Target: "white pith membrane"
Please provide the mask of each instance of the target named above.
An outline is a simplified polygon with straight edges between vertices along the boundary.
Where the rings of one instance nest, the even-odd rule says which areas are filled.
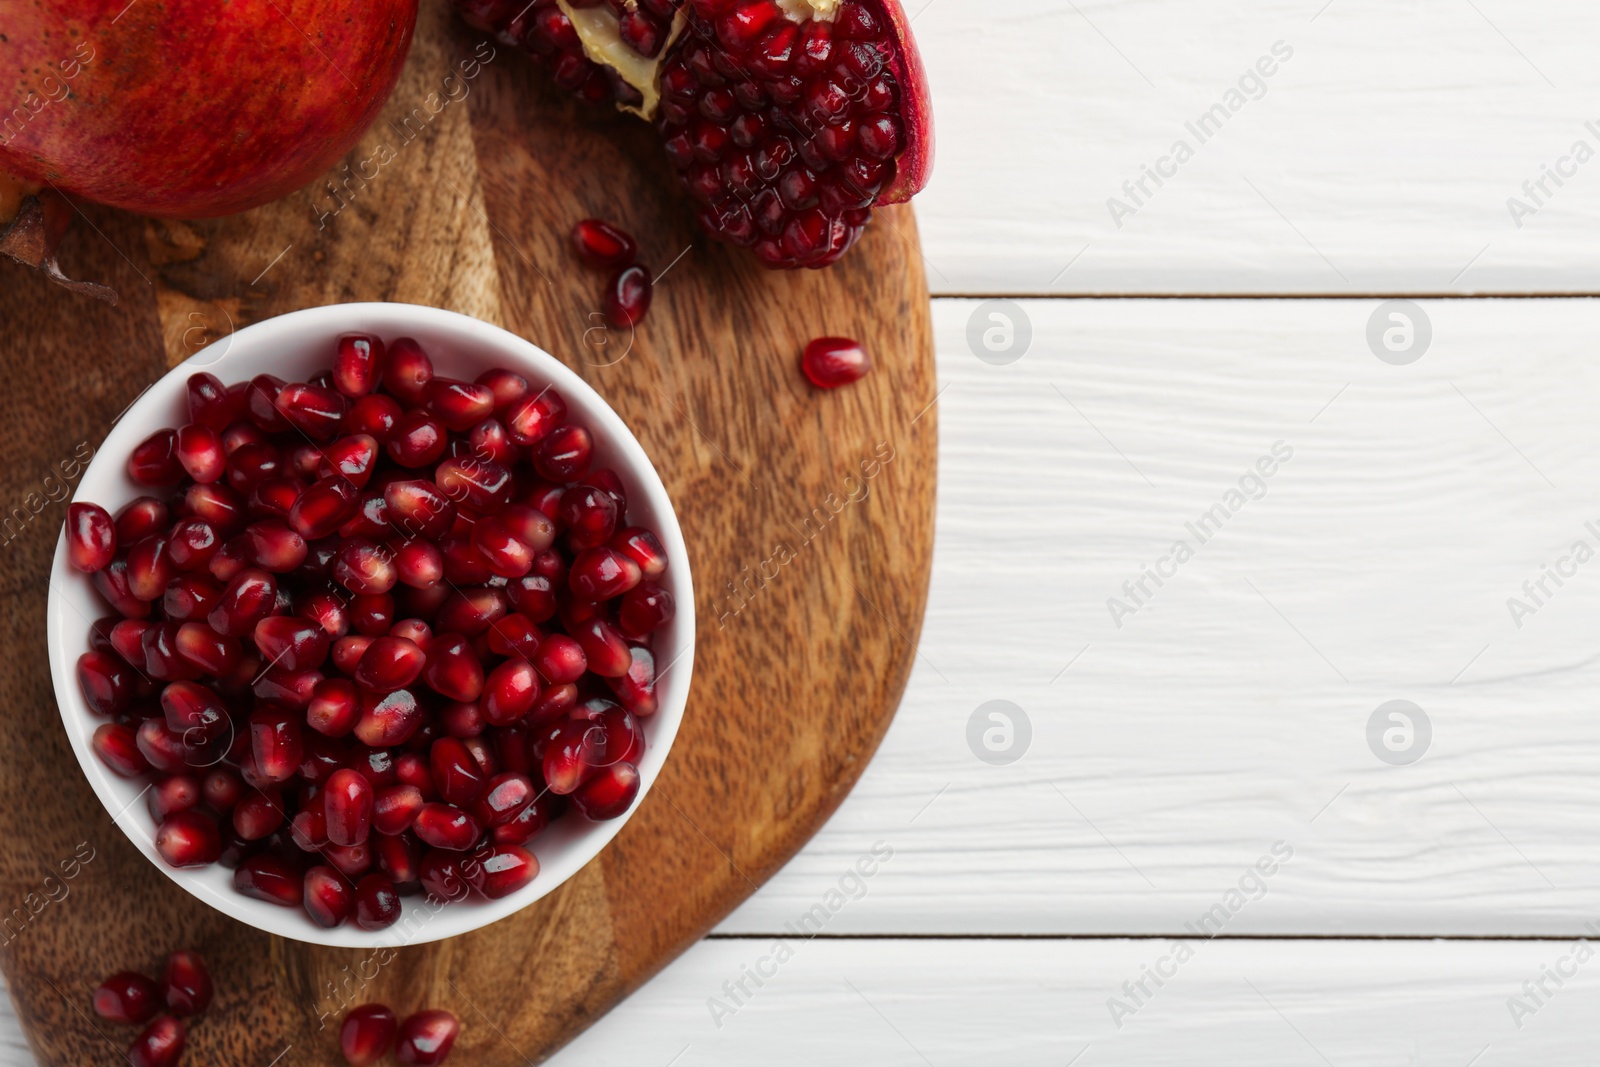
[[[677,12],[665,43],[654,60],[641,55],[622,42],[618,17],[604,4],[588,8],[575,8],[566,0],[557,0],[557,5],[571,22],[590,60],[615,70],[621,79],[640,93],[642,101],[637,107],[618,103],[618,109],[652,120],[660,100],[658,76],[665,59],[688,25],[687,4]],[[812,20],[830,22],[834,21],[844,0],[775,0],[786,17],[797,24]],[[634,7],[634,0],[628,0],[625,6]]]

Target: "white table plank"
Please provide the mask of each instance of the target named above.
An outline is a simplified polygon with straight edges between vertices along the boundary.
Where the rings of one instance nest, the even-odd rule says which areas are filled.
[[[1518,629],[1506,604],[1580,538],[1600,550],[1600,500],[1598,303],[1586,300],[1428,301],[1433,347],[1411,367],[1380,363],[1364,340],[1372,300],[1029,301],[1033,350],[1010,367],[979,362],[964,337],[974,301],[938,301],[941,462],[934,576],[920,653],[899,717],[850,800],[794,862],[720,928],[733,933],[770,933],[801,916],[874,840],[894,848],[865,897],[831,918],[829,933],[1171,933],[1205,912],[1278,840],[1295,849],[1264,897],[1230,917],[1230,934],[1577,934],[1599,916],[1600,846],[1600,560],[1587,566]],[[1115,627],[1106,602],[1153,564],[1279,440],[1295,454],[1141,612]],[[1432,718],[1432,749],[1414,766],[1388,766],[1367,747],[1367,721],[1380,703],[1413,700]],[[1032,722],[1032,747],[1011,767],[987,766],[967,746],[968,717],[996,698],[1020,704]]]
[[[1400,5],[1382,0],[1246,0],[1234,3],[1134,0],[913,0],[914,26],[931,69],[941,149],[933,183],[917,204],[935,293],[1100,293],[1571,292],[1600,290],[1600,161],[1561,164],[1574,175],[1534,201],[1521,187],[1567,156],[1578,139],[1600,153],[1600,114],[1593,107],[1600,71],[1591,59],[1600,10],[1577,0],[1517,4],[1507,0],[1430,0]],[[1185,127],[1216,103],[1280,40],[1294,53],[1204,144]],[[1138,206],[1121,188],[1183,139],[1195,154]],[[1138,211],[1116,226],[1107,205],[1114,195]],[[1506,203],[1514,195],[1538,210],[1518,225]]]

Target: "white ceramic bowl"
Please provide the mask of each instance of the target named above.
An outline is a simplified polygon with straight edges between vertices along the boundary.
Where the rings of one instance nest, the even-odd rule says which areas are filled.
[[[526,888],[503,899],[430,906],[421,896],[405,897],[403,918],[388,930],[368,932],[348,923],[330,931],[315,925],[304,912],[247,898],[232,889],[232,872],[220,865],[180,870],[166,866],[153,847],[155,825],[141,796],[147,784],[113,775],[91,751],[91,734],[106,720],[90,713],[76,680],[75,662],[87,648],[91,621],[110,614],[86,576],[69,568],[64,531],[54,559],[47,613],[48,643],[55,689],[63,721],[81,768],[109,813],[133,843],[176,885],[226,914],[267,932],[329,947],[427,943],[477,929],[519,911],[558,887],[601,851],[642,801],[661,769],[682,718],[693,670],[694,600],[686,548],[669,497],[649,458],[622,420],[591,387],[552,356],[519,337],[485,322],[447,311],[407,304],[357,303],[302,310],[250,326],[206,348],[156,382],[118,419],[82,479],[75,498],[104,505],[112,513],[142,492],[125,474],[126,457],[149,433],[186,422],[185,380],[202,368],[230,383],[268,372],[290,381],[303,380],[330,365],[338,335],[368,332],[389,341],[406,335],[417,339],[430,354],[440,374],[470,380],[492,366],[508,367],[536,383],[553,385],[566,400],[571,418],[594,431],[596,466],[616,469],[628,490],[630,522],[656,530],[670,560],[662,581],[677,601],[677,616],[654,637],[657,666],[666,671],[658,684],[659,712],[643,721],[649,749],[640,764],[641,788],[633,810],[619,819],[593,824],[572,810],[527,845],[540,861],[540,873]]]

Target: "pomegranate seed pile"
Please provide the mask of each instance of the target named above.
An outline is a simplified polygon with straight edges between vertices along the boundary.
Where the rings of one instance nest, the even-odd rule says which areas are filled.
[[[650,270],[637,262],[637,243],[630,234],[600,219],[583,219],[575,225],[571,235],[574,247],[581,261],[592,268],[611,271],[610,279],[604,292],[604,313],[608,323],[616,329],[630,329],[642,321],[651,304],[654,283]]]
[[[593,468],[594,441],[556,392],[497,368],[468,383],[435,376],[430,358],[415,340],[349,336],[340,339],[332,368],[308,382],[286,383],[267,374],[228,387],[205,372],[188,379],[189,424],[153,434],[127,460],[130,477],[153,490],[112,516],[93,504],[73,503],[67,519],[68,555],[117,615],[98,621],[76,671],[89,708],[108,719],[92,736],[96,755],[119,776],[148,776],[157,851],[174,868],[225,863],[243,895],[303,910],[319,925],[382,929],[399,919],[402,895],[423,892],[441,900],[507,896],[531,882],[539,863],[524,846],[570,805],[594,821],[620,817],[636,798],[645,739],[639,720],[657,711],[652,634],[675,615],[673,597],[659,582],[668,560],[654,532],[627,524],[627,491],[615,471]]]
[[[806,5],[768,0],[565,0],[572,9],[607,8],[616,20],[606,28],[635,58],[617,63],[635,69],[634,82],[591,58],[573,17],[555,0],[456,0],[467,20],[550,66],[557,83],[594,104],[610,100],[653,120],[685,187],[698,206],[702,227],[723,241],[750,248],[768,268],[822,268],[838,260],[858,239],[876,204],[906,200],[926,182],[931,135],[920,65],[896,0],[841,0],[826,18],[800,17]],[[660,97],[648,102],[637,86],[644,75]]]
[[[373,1003],[351,1009],[343,1022],[340,1035],[341,1050],[350,1067],[366,1067],[379,1061],[393,1045],[399,1062],[424,1067],[442,1064],[448,1058],[460,1030],[459,1020],[450,1012],[436,1009],[417,1012],[400,1021],[392,1010],[385,1005]]]
[[[92,1008],[100,1018],[115,1024],[148,1025],[127,1048],[126,1057],[133,1067],[171,1067],[179,1062],[187,1040],[187,1029],[179,1017],[195,1016],[204,1012],[211,1002],[213,994],[212,980],[201,958],[192,951],[177,951],[168,957],[160,984],[145,975],[130,971],[119,972],[107,978],[94,990]],[[164,1007],[168,1013],[157,1017]]]

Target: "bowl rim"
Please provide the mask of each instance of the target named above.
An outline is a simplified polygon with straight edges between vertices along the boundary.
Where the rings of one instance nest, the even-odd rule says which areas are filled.
[[[173,423],[174,405],[183,403],[186,378],[202,370],[227,372],[229,362],[253,362],[279,354],[296,333],[320,333],[330,349],[338,335],[367,332],[389,341],[403,336],[428,335],[436,347],[444,335],[481,354],[429,351],[448,374],[453,361],[467,363],[493,353],[480,369],[501,365],[557,388],[572,415],[580,417],[629,486],[631,512],[642,500],[669,559],[665,583],[678,605],[666,648],[657,649],[659,709],[644,721],[650,747],[639,765],[641,790],[629,810],[617,819],[592,824],[573,811],[527,846],[538,857],[540,841],[557,845],[556,874],[542,856],[539,875],[524,889],[498,900],[432,906],[424,896],[404,897],[402,921],[381,931],[366,931],[348,922],[329,931],[312,923],[303,908],[289,908],[243,896],[208,872],[232,873],[218,864],[186,869],[169,868],[154,849],[154,824],[140,801],[150,784],[127,802],[122,794],[140,782],[114,775],[93,753],[90,741],[94,729],[110,720],[90,712],[76,681],[76,661],[88,647],[92,621],[113,613],[100,601],[95,617],[85,617],[64,591],[74,581],[96,599],[88,577],[68,565],[65,522],[59,535],[49,580],[46,624],[51,673],[61,719],[83,773],[113,822],[156,868],[191,895],[228,916],[268,933],[321,946],[374,948],[424,944],[483,928],[536,902],[566,882],[598,856],[640,807],[658,776],[678,732],[693,679],[695,635],[694,591],[688,552],[670,495],[644,448],[618,414],[592,386],[554,356],[517,334],[468,315],[423,305],[385,302],[352,302],[301,309],[249,325],[199,351],[152,383],[115,419],[74,490],[73,503],[85,497],[85,486],[115,485],[113,513],[130,498],[146,493],[125,475],[125,456],[147,435]],[[252,365],[249,376],[264,372]],[[659,685],[670,672],[671,684]]]

